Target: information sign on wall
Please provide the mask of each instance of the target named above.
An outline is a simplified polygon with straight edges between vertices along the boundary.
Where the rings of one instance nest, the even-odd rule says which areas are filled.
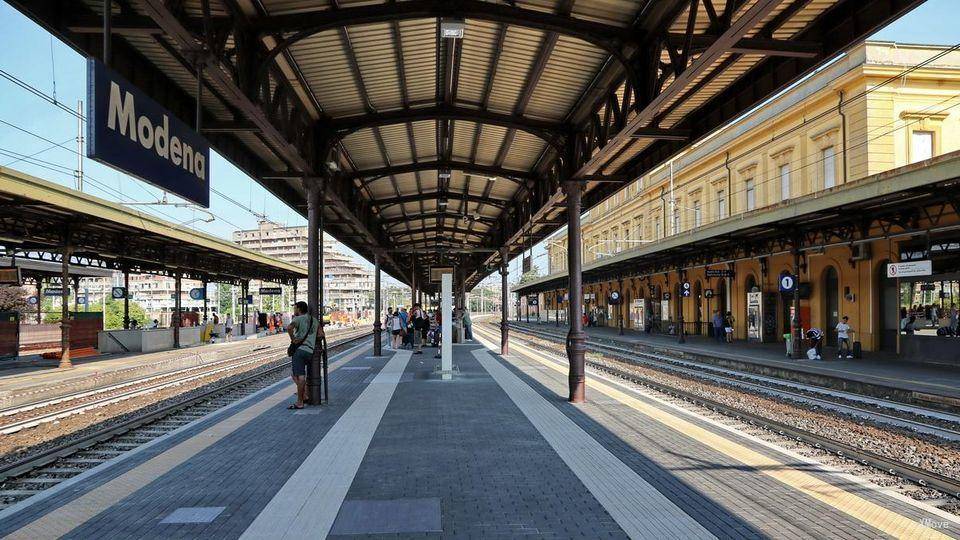
[[[120,170],[204,207],[209,207],[209,172],[210,155],[209,144],[204,138],[135,86],[97,60],[92,58],[88,62],[87,125],[87,156],[113,168]]]
[[[922,260],[918,261],[914,261],[894,263],[887,264],[887,277],[890,278],[919,276],[927,276],[932,274],[932,260]]]

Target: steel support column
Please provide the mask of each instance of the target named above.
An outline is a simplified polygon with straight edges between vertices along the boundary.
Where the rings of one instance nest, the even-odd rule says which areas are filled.
[[[566,198],[568,225],[567,224],[569,319],[569,329],[566,344],[566,349],[569,361],[569,402],[580,403],[585,401],[585,350],[586,336],[584,332],[581,314],[583,301],[581,249],[582,245],[580,216],[581,212],[581,186],[579,182],[569,180],[562,182]]]
[[[307,231],[308,286],[307,301],[311,317],[320,318],[319,303],[319,243],[320,211],[319,190],[315,183],[311,182],[305,184],[307,195],[308,224]]]
[[[130,325],[129,308],[129,266],[124,266],[123,274],[124,280],[123,318],[123,328],[128,330]]]
[[[175,284],[174,313],[171,319],[171,323],[173,328],[173,348],[180,348],[180,329],[181,307],[181,292],[182,282],[179,270],[175,275]]]
[[[61,271],[61,356],[59,364],[60,368],[72,368],[70,352],[70,325],[68,296],[69,294],[69,262],[72,252],[72,247],[70,241],[68,232],[62,254]]]
[[[203,301],[203,320],[205,324],[208,320],[208,304],[207,291],[208,283],[205,278],[202,282],[202,287],[204,292]]]
[[[682,269],[678,268],[677,272],[678,274],[678,286],[676,290],[678,298],[677,297],[678,313],[678,343],[682,344],[685,343],[684,318],[683,308],[684,308],[684,298],[683,284],[685,280]]]
[[[324,186],[321,179],[312,184],[314,212],[311,217],[309,206],[308,209],[309,235],[314,235],[315,241],[311,241],[308,247],[314,250],[315,257],[311,257],[309,262],[315,265],[316,275],[308,271],[308,277],[313,278],[316,294],[316,310],[319,326],[316,344],[317,349],[324,346],[322,338],[325,334],[323,327],[324,303],[324,293],[323,228]],[[309,403],[313,405],[321,405],[323,398],[323,386],[326,382],[323,361],[323,355],[314,353],[308,366],[306,386]]]
[[[374,253],[374,267],[375,284],[374,298],[375,302],[374,311],[374,322],[373,326],[374,340],[374,344],[373,348],[374,356],[382,356],[382,345],[381,341],[382,337],[381,312],[381,277],[380,254]]]
[[[794,240],[794,247],[793,251],[794,259],[793,271],[794,273],[794,284],[792,304],[793,306],[792,329],[792,358],[797,359],[802,358],[802,349],[801,345],[802,335],[802,323],[800,315],[800,293],[799,289],[801,252],[800,251],[800,239]]]
[[[36,280],[37,300],[37,307],[36,320],[37,324],[42,324],[42,300],[43,296],[42,293],[43,279],[38,277]]]
[[[501,337],[500,354],[505,356],[509,353],[508,338],[509,338],[508,305],[509,294],[508,285],[508,249],[505,247],[500,249],[501,261],[501,265],[500,269],[502,289],[501,296]]]
[[[619,303],[617,304],[618,326],[618,335],[624,335],[623,313],[624,305],[624,301],[625,297],[623,289],[623,280],[621,277],[618,281],[619,292],[620,296]]]

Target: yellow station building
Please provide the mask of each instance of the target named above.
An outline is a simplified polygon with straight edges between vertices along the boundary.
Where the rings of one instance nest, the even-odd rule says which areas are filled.
[[[686,334],[710,334],[713,310],[730,311],[737,340],[782,341],[790,326],[793,294],[780,292],[780,277],[798,275],[802,327],[819,327],[827,333],[827,344],[834,344],[837,321],[846,315],[864,351],[885,351],[907,359],[960,364],[953,346],[937,336],[957,327],[954,305],[960,292],[960,223],[956,208],[960,187],[950,182],[960,175],[960,135],[960,52],[944,47],[867,41],[723,129],[702,140],[591,209],[582,220],[585,307],[604,325],[628,327],[674,333],[682,312]],[[555,318],[562,310],[566,271],[566,235],[563,229],[546,240],[549,275],[515,289],[519,295],[540,295],[541,312]],[[888,279],[887,263],[911,260],[932,260],[932,275]],[[761,235],[766,234],[765,248],[739,249]],[[618,308],[608,301],[611,291],[620,291],[624,301]],[[804,228],[832,215],[816,235]],[[728,241],[726,249],[708,249],[722,239]],[[914,315],[909,336],[902,326]],[[927,192],[926,198],[912,197],[911,190]],[[690,285],[689,296],[683,296],[683,283]],[[896,191],[895,203],[884,195]],[[769,236],[780,228],[779,240]]]

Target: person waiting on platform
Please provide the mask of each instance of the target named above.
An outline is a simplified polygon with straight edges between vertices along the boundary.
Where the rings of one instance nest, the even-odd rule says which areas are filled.
[[[810,347],[807,352],[807,355],[810,360],[821,360],[823,337],[823,333],[819,328],[813,327],[806,332],[806,337],[809,341]]]
[[[292,379],[296,387],[296,403],[287,409],[303,409],[306,398],[306,366],[312,359],[316,341],[316,337],[319,326],[318,320],[309,314],[309,307],[306,302],[298,301],[295,305],[295,316],[287,329],[291,342],[287,352],[292,360]]]
[[[733,343],[733,336],[735,319],[730,311],[727,311],[723,321],[725,334],[727,343]]]
[[[159,323],[158,319],[154,319],[150,327],[152,329],[158,329],[159,327]]]
[[[851,359],[854,357],[849,334],[854,332],[848,324],[849,316],[844,316],[841,321],[837,324],[836,328],[838,339],[838,358],[843,358],[845,353],[846,358]]]
[[[465,307],[462,313],[462,322],[464,330],[465,341],[473,341],[472,332],[472,321],[469,313],[469,309]]]
[[[724,322],[719,310],[714,310],[714,312],[712,320],[714,337],[718,343],[723,343],[725,340],[725,333]]]
[[[399,311],[395,311],[391,317],[389,327],[391,332],[393,347],[393,349],[397,350],[401,349],[404,330],[404,325],[403,320],[400,316]]]

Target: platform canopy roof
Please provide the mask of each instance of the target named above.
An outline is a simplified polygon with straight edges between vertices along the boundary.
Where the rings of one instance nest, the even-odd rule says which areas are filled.
[[[202,65],[203,132],[221,153],[302,214],[306,212],[304,183],[325,181],[325,230],[364,256],[381,253],[385,270],[408,284],[415,271],[423,284],[430,265],[459,260],[470,288],[500,264],[499,248],[506,246],[512,257],[565,223],[563,180],[578,180],[584,190],[587,209],[670,156],[739,115],[918,4],[923,0],[320,0],[112,0],[112,67],[193,126],[198,67]],[[34,2],[11,0],[13,5],[86,55],[102,56],[103,0]],[[462,39],[444,37],[462,27]]]
[[[0,243],[4,255],[13,257],[28,273],[43,269],[35,261],[62,261],[62,250],[68,242],[72,249],[70,270],[79,266],[165,275],[180,274],[186,278],[232,283],[253,279],[282,283],[292,283],[307,276],[305,268],[240,247],[231,242],[161,219],[149,214],[13,170],[0,167]],[[70,272],[78,276],[99,274],[90,271],[83,273]]]

